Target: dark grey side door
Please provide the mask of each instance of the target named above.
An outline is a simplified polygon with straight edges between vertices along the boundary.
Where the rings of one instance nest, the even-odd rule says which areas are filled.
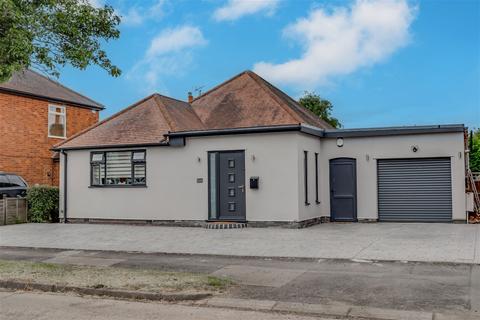
[[[214,188],[210,187],[210,192],[216,192],[217,196],[216,203],[217,212],[213,216],[211,215],[210,219],[244,221],[246,220],[245,195],[245,160],[244,151],[223,151],[219,152],[212,152],[211,155],[214,154],[216,164],[215,168],[217,175]],[[211,205],[210,210],[212,210]]]
[[[357,219],[356,179],[356,160],[349,158],[339,158],[335,159],[331,159],[329,164],[330,172],[330,196],[331,218],[334,221],[356,221]]]

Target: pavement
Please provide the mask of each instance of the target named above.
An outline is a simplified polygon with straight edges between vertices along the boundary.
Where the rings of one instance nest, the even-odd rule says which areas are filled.
[[[253,320],[311,320],[315,319],[322,320],[327,320],[331,318],[321,318],[291,314],[271,313],[222,308],[214,308],[173,304],[151,303],[82,297],[66,295],[30,293],[26,292],[0,292],[0,304],[3,320],[57,319],[68,320],[93,319],[100,320],[107,320],[111,319],[122,320],[136,319],[141,320],[152,320],[157,319],[180,320],[192,319],[199,320],[212,320],[221,319],[242,320],[246,319]]]
[[[480,320],[480,266],[471,264],[448,264],[416,262],[382,262],[317,259],[297,259],[238,257],[101,251],[19,248],[4,247],[0,249],[0,259],[116,267],[157,269],[165,271],[203,273],[229,277],[238,284],[227,292],[209,301],[209,306],[226,307],[239,307],[254,306],[256,310],[272,311],[291,310],[300,310],[338,316],[366,313],[377,315],[382,319],[406,319],[405,314],[414,315],[413,319],[431,318],[432,313],[453,315],[448,319],[456,319],[453,314],[462,318],[476,315]]]
[[[197,254],[251,257],[277,257],[386,261],[411,261],[447,263],[480,264],[480,225],[455,224],[389,223],[326,223],[303,229],[265,228],[254,228],[219,230],[199,228],[148,226],[83,224],[24,224],[4,226],[0,227],[0,246],[17,247],[55,248],[81,250],[127,251],[153,253]]]

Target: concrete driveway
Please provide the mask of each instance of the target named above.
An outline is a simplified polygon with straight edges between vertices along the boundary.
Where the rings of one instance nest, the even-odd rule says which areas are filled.
[[[117,225],[72,224],[25,224],[5,226],[0,227],[0,246],[53,248],[70,249],[149,252],[193,254],[245,256],[333,259],[435,262],[480,264],[480,225],[440,224],[402,224],[398,223],[346,224],[329,223],[304,229],[254,228],[223,230],[213,230],[197,228]]]

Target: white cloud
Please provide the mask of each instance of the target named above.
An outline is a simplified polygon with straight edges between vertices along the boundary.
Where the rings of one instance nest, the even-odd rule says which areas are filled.
[[[213,16],[215,20],[220,21],[231,21],[236,20],[246,15],[254,14],[260,12],[265,12],[268,14],[273,14],[278,4],[279,0],[229,0],[226,4],[215,11]]]
[[[145,19],[145,17],[138,11],[140,10],[135,7],[133,7],[128,10],[126,14],[119,13],[120,17],[121,15],[121,20],[122,24],[129,25],[139,25],[143,23]]]
[[[386,59],[400,48],[408,44],[410,37],[409,28],[416,15],[416,7],[410,6],[406,0],[357,0],[349,8],[338,7],[330,11],[323,9],[313,9],[309,16],[298,20],[293,24],[286,27],[283,32],[285,37],[299,41],[303,48],[303,52],[300,58],[277,64],[265,62],[259,62],[254,65],[254,70],[273,82],[288,84],[309,89],[325,83],[332,76],[343,75],[351,73],[362,67],[373,65]]]
[[[167,29],[163,31],[153,39],[147,52],[147,57],[156,56],[171,52],[179,51],[189,47],[193,47],[206,44],[206,41],[202,33],[199,28],[191,26],[181,26],[183,27],[172,29]]]
[[[164,16],[167,9],[167,0],[156,0],[152,5],[147,7],[135,5],[132,6],[127,9],[116,10],[118,15],[121,17],[121,21],[123,25],[132,26],[137,26],[142,24],[148,20],[160,20]],[[102,1],[100,0],[88,0],[91,1]]]
[[[142,60],[135,65],[127,74],[127,79],[138,81],[142,85],[142,89],[151,92],[159,89],[166,90],[163,80],[167,76],[171,77],[173,76],[177,77],[183,75],[189,68],[193,61],[193,49],[206,45],[207,41],[198,27],[188,25],[184,25],[176,28],[166,29],[153,38]]]

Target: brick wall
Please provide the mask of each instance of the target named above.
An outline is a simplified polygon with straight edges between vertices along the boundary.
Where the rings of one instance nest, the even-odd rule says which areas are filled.
[[[52,158],[53,153],[50,149],[54,145],[64,140],[62,139],[48,137],[48,108],[49,104],[61,105],[55,103],[7,94],[0,92],[0,171],[17,173],[25,179],[29,185],[40,184],[58,185],[58,164]],[[66,118],[67,138],[98,121],[99,114],[89,109],[70,106],[66,106]]]

